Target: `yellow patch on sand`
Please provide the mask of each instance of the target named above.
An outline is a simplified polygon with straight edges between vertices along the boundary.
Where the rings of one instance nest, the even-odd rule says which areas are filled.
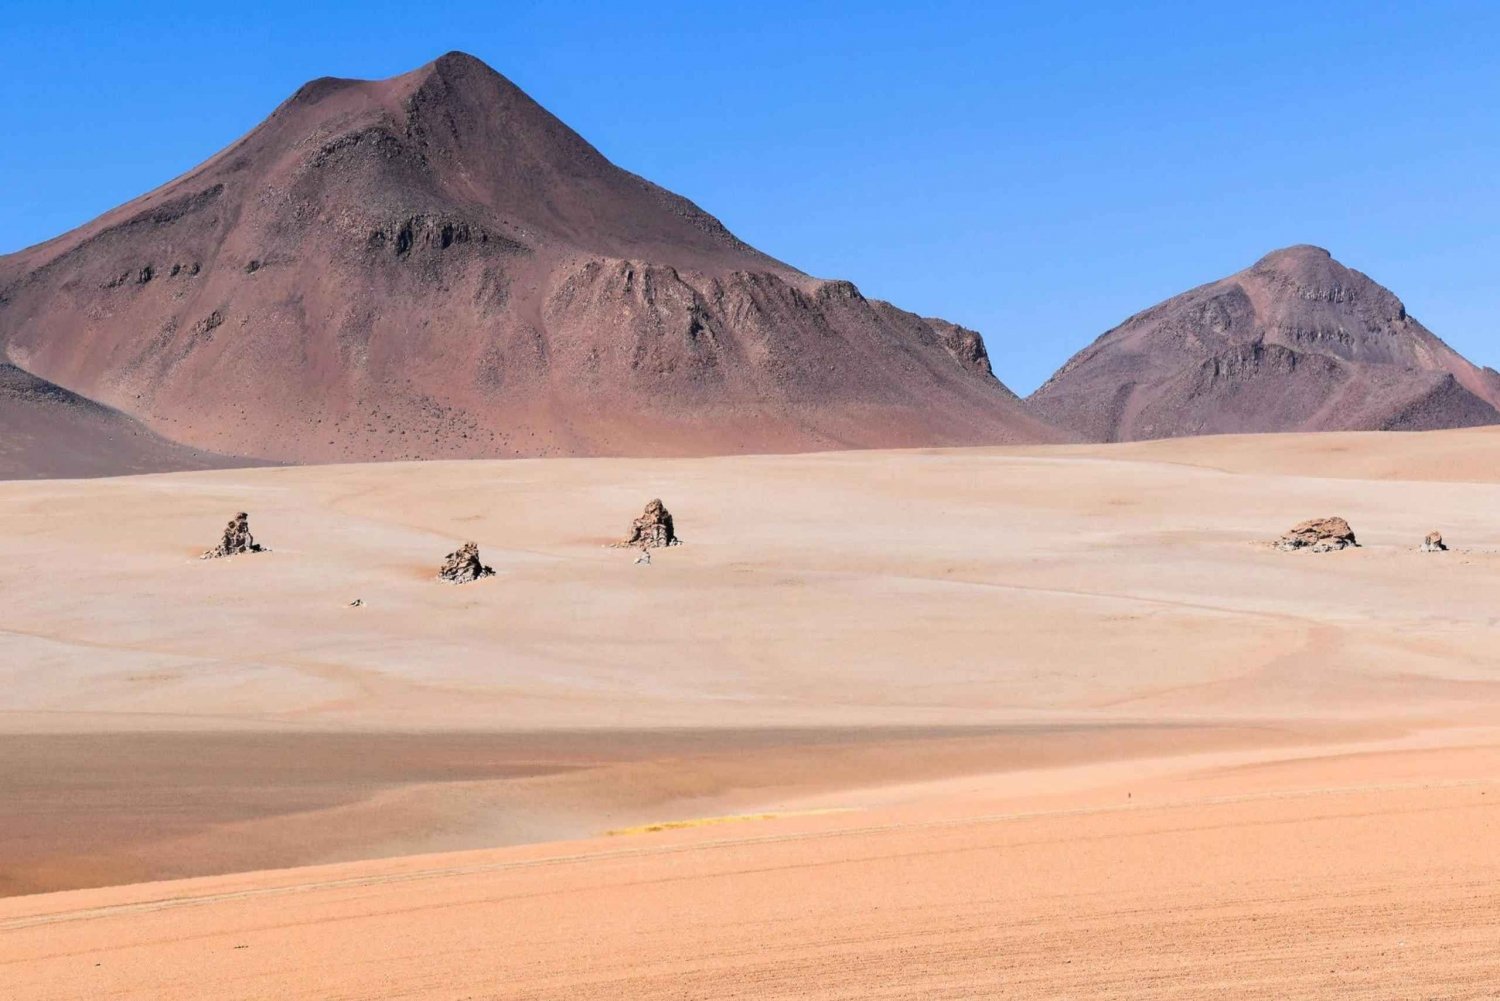
[[[609,830],[604,833],[608,836],[625,836],[737,823],[850,812],[852,808],[828,808],[822,809],[730,815],[667,821]]]

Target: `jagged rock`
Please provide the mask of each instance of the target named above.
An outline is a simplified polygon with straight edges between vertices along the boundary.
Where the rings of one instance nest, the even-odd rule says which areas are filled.
[[[643,515],[633,521],[631,536],[615,545],[622,547],[634,546],[644,549],[677,545],[682,541],[675,534],[673,518],[660,499],[653,499],[646,507]]]
[[[1438,531],[1434,530],[1427,534],[1421,547],[1421,551],[1426,552],[1442,552],[1448,549],[1443,539],[1442,534]]]
[[[1345,519],[1338,517],[1329,517],[1309,520],[1299,524],[1283,535],[1277,544],[1277,548],[1288,551],[1306,548],[1313,552],[1326,552],[1358,546],[1353,530]]]
[[[201,559],[221,558],[240,554],[265,552],[269,550],[255,542],[248,526],[248,514],[240,511],[226,526],[220,543],[217,547],[202,554]]]
[[[651,555],[649,549],[643,548],[635,561],[635,565],[651,565]]]
[[[438,574],[441,579],[458,584],[471,582],[494,574],[495,570],[481,563],[477,542],[467,542],[456,551],[447,556]]]

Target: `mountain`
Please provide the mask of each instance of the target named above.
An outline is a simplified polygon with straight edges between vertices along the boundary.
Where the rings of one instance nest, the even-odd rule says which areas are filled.
[[[1314,246],[1295,246],[1270,253],[1248,269],[1174,297],[1126,320],[1077,354],[1027,400],[1035,415],[1092,441],[1116,441],[1217,433],[1340,430],[1421,430],[1500,423],[1500,373],[1471,364],[1413,318],[1393,293]]]
[[[994,376],[978,333],[866,298],[850,282],[816,280],[748,246],[692,203],[616,166],[503,77],[472,57],[454,52],[410,73],[380,82],[325,78],[306,84],[250,133],[194,170],[64,236],[0,260],[0,345],[12,362],[67,389],[130,414],[170,439],[217,451],[291,461],[499,456],[684,454],[1055,440],[1061,435],[1034,418]]]
[[[73,478],[252,465],[256,463],[234,457],[216,455],[176,444],[150,432],[131,418],[79,396],[13,366],[0,363],[0,480],[39,478]]]

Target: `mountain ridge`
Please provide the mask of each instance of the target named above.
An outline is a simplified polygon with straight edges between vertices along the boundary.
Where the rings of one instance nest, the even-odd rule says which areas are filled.
[[[1242,271],[1184,292],[1132,315],[1073,356],[1026,400],[1036,414],[1089,440],[1112,441],[1211,433],[1325,430],[1418,430],[1500,423],[1500,373],[1473,365],[1408,314],[1400,298],[1362,273],[1341,264],[1322,248],[1304,244],[1273,251]]]
[[[375,82],[322,77],[299,88],[254,129],[182,176],[58,238],[0,260],[0,343],[14,362],[76,392],[133,414],[164,436],[214,450],[290,461],[487,456],[671,454],[1051,441],[1065,436],[1033,418],[996,378],[977,333],[866,298],[850,282],[817,280],[743,243],[701,207],[615,165],[509,81],[472,57],[451,53],[407,74]]]

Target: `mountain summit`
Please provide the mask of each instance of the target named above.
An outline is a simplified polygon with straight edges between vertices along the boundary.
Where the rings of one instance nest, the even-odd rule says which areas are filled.
[[[500,74],[473,57],[453,52],[411,73],[378,82],[324,78],[304,85],[253,131],[194,170],[64,236],[0,260],[0,345],[15,366],[134,416],[168,438],[225,453],[292,461],[531,455],[673,454],[1048,440],[1058,438],[993,377],[982,340],[972,331],[867,299],[849,282],[816,280],[748,246],[696,205],[614,165]]]
[[[1338,430],[1420,430],[1500,423],[1500,372],[1474,366],[1414,319],[1392,292],[1317,247],[1301,245],[1272,252],[1244,271],[1174,297],[1126,320],[1077,354],[1027,400],[1037,415],[1093,441],[1115,441],[1215,433]]]

